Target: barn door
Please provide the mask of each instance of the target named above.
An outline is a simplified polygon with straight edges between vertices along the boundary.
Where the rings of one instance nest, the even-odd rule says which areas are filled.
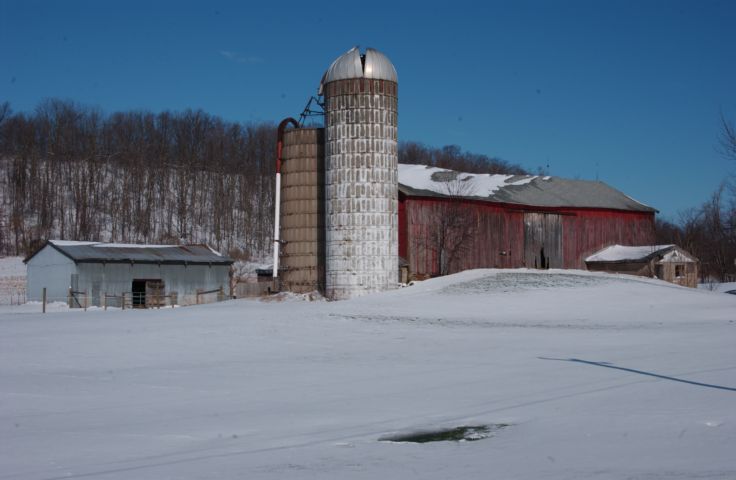
[[[562,232],[562,223],[560,215],[544,213],[524,213],[524,256],[526,268],[563,268]]]
[[[165,286],[163,281],[159,279],[134,279],[132,283],[132,306],[135,308],[144,308],[159,307],[164,305],[165,300],[164,296]]]

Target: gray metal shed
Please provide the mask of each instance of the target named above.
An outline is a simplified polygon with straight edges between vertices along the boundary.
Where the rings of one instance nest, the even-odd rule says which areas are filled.
[[[106,296],[114,301],[107,303],[118,306],[125,294],[132,306],[141,307],[159,305],[163,303],[185,305],[197,303],[198,292],[220,290],[229,293],[229,274],[233,260],[215,251],[206,245],[145,245],[51,240],[24,261],[27,265],[27,294],[30,301],[40,301],[45,287],[48,301],[70,302],[70,306],[81,306],[78,297],[84,298],[89,306],[104,306]]]

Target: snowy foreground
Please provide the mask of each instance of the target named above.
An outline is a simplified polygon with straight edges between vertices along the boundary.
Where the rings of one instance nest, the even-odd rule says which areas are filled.
[[[263,479],[510,478],[535,479],[642,478],[736,478],[736,296],[681,288],[654,281],[586,273],[476,270],[392,292],[344,302],[304,301],[294,297],[268,302],[254,300],[158,311],[112,311],[41,313],[0,313],[0,479]],[[392,443],[378,440],[388,435],[461,426],[508,424],[477,442]]]

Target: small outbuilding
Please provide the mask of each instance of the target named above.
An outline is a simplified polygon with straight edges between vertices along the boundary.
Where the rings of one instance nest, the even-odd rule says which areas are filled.
[[[233,260],[204,245],[145,245],[51,240],[23,261],[27,264],[27,296],[29,301],[40,301],[45,287],[48,301],[67,301],[71,307],[108,305],[117,306],[125,305],[141,308],[176,304],[185,305],[199,303],[200,297],[208,293],[222,296],[229,291],[229,278]]]
[[[614,273],[620,273],[657,278],[668,282],[687,287],[696,288],[698,281],[698,259],[688,252],[675,245],[624,246],[620,245],[614,245],[603,249],[586,258],[585,262],[588,270],[593,271],[602,271]]]

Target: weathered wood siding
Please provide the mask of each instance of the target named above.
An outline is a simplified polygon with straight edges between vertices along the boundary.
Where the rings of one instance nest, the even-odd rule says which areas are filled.
[[[654,243],[654,213],[592,210],[579,209],[567,211],[575,215],[562,215],[564,237],[563,241],[564,255],[564,268],[573,269],[586,269],[584,259],[601,249],[614,244],[625,245],[649,245]]]
[[[474,234],[470,240],[463,245],[458,259],[449,266],[450,272],[455,272],[467,269],[484,267],[511,268],[523,264],[523,245],[524,233],[522,212],[511,212],[492,204],[470,203],[463,202],[461,208],[467,209],[474,222]],[[439,264],[438,253],[432,244],[431,231],[434,219],[445,212],[442,199],[418,197],[405,199],[401,208],[400,243],[402,256],[408,261],[411,274],[419,277],[439,274]]]
[[[698,282],[698,264],[695,262],[678,263],[672,262],[664,262],[656,266],[657,277],[668,282],[687,287],[693,288],[697,288]],[[678,265],[681,270],[680,275],[676,275],[676,272]]]
[[[474,268],[530,268],[541,267],[541,246],[544,245],[550,268],[563,268],[586,269],[584,259],[594,252],[611,244],[634,245],[651,244],[654,240],[654,213],[573,209],[538,209],[464,200],[461,205],[475,218],[474,236],[463,246],[460,258],[449,267],[451,272]],[[399,241],[401,255],[408,261],[411,275],[420,277],[438,275],[439,263],[436,251],[432,248],[430,231],[433,220],[443,209],[442,204],[452,200],[429,197],[412,197],[401,194],[399,212],[400,212]]]
[[[560,214],[530,212],[524,214],[524,258],[526,266],[537,268],[562,268],[564,264],[563,257],[563,241],[562,222]]]
[[[593,262],[587,263],[587,270],[593,271],[613,273],[617,273],[647,277],[654,277],[654,271],[650,262],[638,261],[628,261],[626,262]]]
[[[682,262],[661,262],[656,257],[649,260],[636,261],[606,262],[591,262],[587,263],[587,269],[591,271],[597,271],[626,274],[647,277],[654,277],[675,284],[692,288],[697,288],[698,280],[698,261]],[[678,266],[680,271],[677,276]]]

